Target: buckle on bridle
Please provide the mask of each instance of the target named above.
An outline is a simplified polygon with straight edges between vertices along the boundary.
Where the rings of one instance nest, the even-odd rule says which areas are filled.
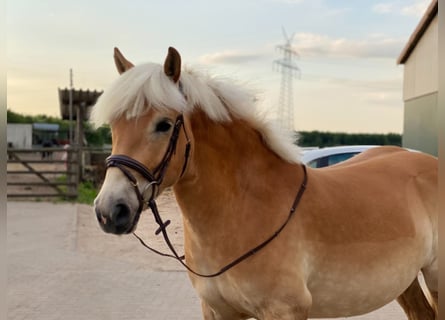
[[[143,201],[148,207],[150,201],[154,200],[157,192],[157,189],[160,184],[160,182],[156,180],[155,181],[151,181],[145,185],[142,192],[141,193],[143,200]],[[149,187],[153,188],[152,189],[150,197],[146,198],[144,197]],[[149,200],[146,200],[147,199]]]
[[[186,140],[185,157],[183,167],[180,176],[184,174],[187,165],[190,152],[190,141],[184,126],[183,114],[181,114],[176,118],[174,129],[170,138],[169,144],[165,153],[159,165],[151,172],[145,165],[134,159],[125,155],[110,155],[106,160],[106,164],[107,168],[112,167],[118,167],[130,182],[135,191],[140,204],[139,205],[139,209],[141,212],[145,204],[149,207],[149,203],[154,200],[157,192],[157,188],[162,184],[166,171],[170,163],[172,157],[176,151],[177,143],[181,127],[183,128]],[[138,186],[138,182],[134,175],[127,169],[132,169],[142,176],[148,182],[141,191]],[[144,198],[146,191],[151,186],[152,188],[152,195],[148,198]]]

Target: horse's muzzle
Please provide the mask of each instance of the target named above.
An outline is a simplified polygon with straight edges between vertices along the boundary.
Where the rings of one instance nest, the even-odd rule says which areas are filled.
[[[119,234],[127,234],[133,231],[136,222],[131,213],[130,209],[127,205],[122,203],[118,203],[112,207],[110,212],[105,213],[101,211],[97,206],[95,209],[96,215],[100,226],[104,231],[108,233]]]

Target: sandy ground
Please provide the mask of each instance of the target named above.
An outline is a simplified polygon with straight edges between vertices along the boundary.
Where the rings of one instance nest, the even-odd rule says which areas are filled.
[[[119,256],[119,259],[135,263],[148,270],[169,271],[184,271],[184,269],[178,262],[173,259],[162,257],[152,253],[139,244],[138,240],[130,236],[126,236],[118,237],[100,232],[96,232],[100,229],[94,219],[91,219],[92,209],[88,206],[80,206],[78,212],[78,231],[77,246],[79,250],[83,250],[92,254],[102,255],[110,257],[114,257]],[[157,202],[160,213],[164,221],[170,218],[171,222],[168,228],[169,235],[178,253],[182,255],[183,251],[182,218],[172,191],[168,190],[161,195]],[[141,216],[136,233],[145,241],[156,249],[166,253],[170,253],[161,235],[157,236],[154,234],[155,230],[153,219],[149,210],[145,210]],[[405,315],[396,302],[394,302],[373,313],[357,317],[339,318],[337,319],[362,320],[382,320],[390,319],[392,320],[405,319]],[[105,245],[105,248],[97,245],[92,246],[92,243]]]
[[[201,319],[199,300],[182,266],[174,260],[158,256],[148,251],[140,245],[137,239],[130,235],[120,236],[105,234],[98,226],[92,207],[65,203],[27,202],[8,202],[8,320],[31,319],[35,320],[78,319],[114,319],[118,320],[135,319]],[[158,201],[160,212],[164,219],[171,219],[172,223],[168,228],[171,239],[179,253],[183,253],[182,226],[181,218],[172,192],[166,192]],[[150,211],[145,211],[141,217],[137,233],[155,248],[167,252],[167,248],[161,237],[154,235],[154,225]],[[406,318],[398,305],[394,302],[368,315],[346,318],[352,320],[401,320]]]
[[[133,237],[116,237],[105,235],[98,226],[92,208],[88,206],[65,203],[31,202],[8,202],[7,233],[8,315],[7,320],[96,320],[188,319],[193,320],[201,319],[199,301],[188,279],[186,272],[167,270],[165,263],[159,264],[163,267],[159,269],[153,256],[142,250],[137,254],[140,246]]]
[[[167,271],[184,271],[184,269],[176,260],[157,255],[144,248],[134,236],[130,235],[118,236],[104,233],[100,228],[93,213],[93,209],[89,206],[83,205],[79,205],[78,213],[77,232],[77,246],[78,250],[93,255],[99,255],[112,258],[117,257],[122,260],[138,264],[150,270]],[[171,224],[167,228],[170,239],[175,246],[177,253],[182,255],[184,251],[183,243],[182,222],[181,216],[172,191],[168,190],[157,201],[158,207],[163,220],[171,220]],[[165,243],[161,234],[157,236],[155,234],[156,227],[150,210],[145,210],[141,215],[137,228],[135,233],[145,241],[149,245],[159,251],[171,254]]]

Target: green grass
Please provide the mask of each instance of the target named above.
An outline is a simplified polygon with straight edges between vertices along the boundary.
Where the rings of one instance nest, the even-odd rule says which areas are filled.
[[[93,205],[94,200],[98,192],[91,181],[86,181],[84,182],[79,183],[78,190],[77,189],[78,194],[76,199],[68,200],[67,200],[63,198],[59,198],[58,201],[70,201],[84,204]],[[61,176],[57,178],[58,183],[59,182],[66,182],[67,180],[66,174]],[[67,188],[66,186],[59,186],[59,188],[66,192]]]
[[[92,205],[95,198],[97,194],[97,190],[96,189],[92,183],[88,181],[79,184],[78,191],[77,203],[81,203],[85,204]]]

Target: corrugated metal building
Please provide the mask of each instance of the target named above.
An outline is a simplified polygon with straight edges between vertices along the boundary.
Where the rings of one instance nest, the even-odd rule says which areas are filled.
[[[404,147],[415,149],[437,156],[438,154],[438,0],[433,0],[423,16],[420,22],[409,39],[397,61],[398,64],[404,64],[404,78],[403,89],[404,111],[404,123],[402,143]]]

